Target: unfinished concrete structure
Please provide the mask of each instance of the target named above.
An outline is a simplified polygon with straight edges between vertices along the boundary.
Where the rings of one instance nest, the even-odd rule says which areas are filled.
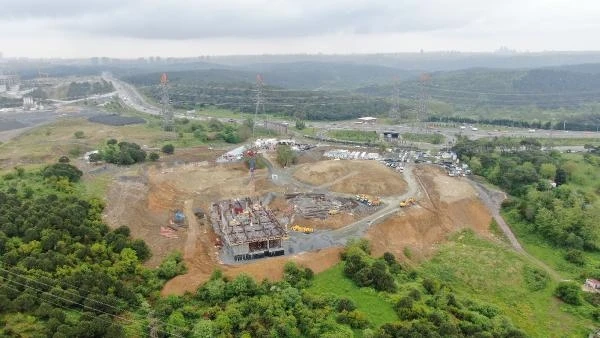
[[[283,241],[287,234],[285,230],[270,210],[261,204],[262,202],[247,197],[242,199],[226,200],[213,203],[211,210],[211,219],[213,227],[216,233],[221,236],[224,245],[235,261],[247,260],[275,256],[284,255]]]

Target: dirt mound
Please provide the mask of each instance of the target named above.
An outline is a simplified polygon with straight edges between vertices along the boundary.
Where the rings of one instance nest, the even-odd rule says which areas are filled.
[[[469,228],[486,237],[490,237],[489,227],[492,217],[489,211],[478,198],[473,188],[462,178],[447,177],[441,168],[430,166],[416,167],[414,172],[418,180],[426,192],[419,201],[417,206],[407,208],[370,229],[366,237],[371,241],[374,255],[378,256],[388,251],[402,257],[406,246],[417,258],[426,256],[434,251],[437,245],[446,239],[448,235],[461,229]]]
[[[406,191],[407,185],[401,175],[375,161],[326,160],[314,163],[300,165],[296,170],[294,174],[295,178],[306,183],[325,188],[329,188],[332,191],[351,194],[367,194],[381,196],[388,196],[401,194]]]

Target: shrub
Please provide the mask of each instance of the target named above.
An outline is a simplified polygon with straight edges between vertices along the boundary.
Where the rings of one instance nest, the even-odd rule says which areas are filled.
[[[156,161],[160,158],[159,154],[155,152],[151,152],[149,155],[149,159],[152,161]]]
[[[574,264],[579,266],[583,266],[585,263],[585,258],[583,252],[580,250],[574,249],[570,249],[565,255],[565,259],[570,262]]]
[[[173,145],[171,144],[165,144],[161,149],[162,152],[166,154],[173,154],[175,149]]]
[[[578,284],[571,282],[560,282],[555,290],[554,295],[566,303],[574,305],[581,305],[580,288]]]
[[[84,138],[85,136],[85,135],[83,131],[76,131],[74,134],[75,138],[80,139]]]

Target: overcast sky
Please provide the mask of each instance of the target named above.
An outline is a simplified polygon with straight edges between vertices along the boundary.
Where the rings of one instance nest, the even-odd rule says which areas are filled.
[[[105,56],[116,57],[221,55],[225,54],[352,53],[406,52],[452,50],[469,51],[492,51],[502,46],[523,51],[562,50],[600,50],[600,0],[337,0],[65,0],[0,0],[0,50],[5,56],[54,57],[76,57]]]

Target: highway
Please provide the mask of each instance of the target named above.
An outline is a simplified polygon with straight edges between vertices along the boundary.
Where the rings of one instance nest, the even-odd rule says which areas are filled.
[[[357,124],[355,120],[349,121],[341,121],[331,122],[311,121],[310,125],[315,128],[323,130],[352,130],[375,131],[380,134],[384,132],[399,132],[400,134],[409,132],[416,133],[433,133],[438,132],[446,136],[447,142],[454,143],[456,139],[456,135],[464,135],[472,139],[476,139],[490,137],[512,137],[561,138],[600,138],[600,133],[595,132],[551,130],[537,130],[533,131],[526,128],[519,128],[499,126],[485,129],[472,130],[470,126],[465,126],[465,128],[439,126],[441,127],[428,128],[425,123],[397,124],[398,125],[370,124]],[[101,77],[107,81],[111,81],[119,95],[127,105],[139,111],[154,115],[161,115],[161,109],[147,102],[145,98],[131,85],[114,77],[109,72],[104,72]]]
[[[127,83],[116,78],[111,74],[107,72],[102,72],[102,78],[106,81],[112,82],[115,89],[119,96],[124,102],[127,105],[133,109],[153,115],[161,115],[161,109],[147,102],[143,96],[131,85]]]

